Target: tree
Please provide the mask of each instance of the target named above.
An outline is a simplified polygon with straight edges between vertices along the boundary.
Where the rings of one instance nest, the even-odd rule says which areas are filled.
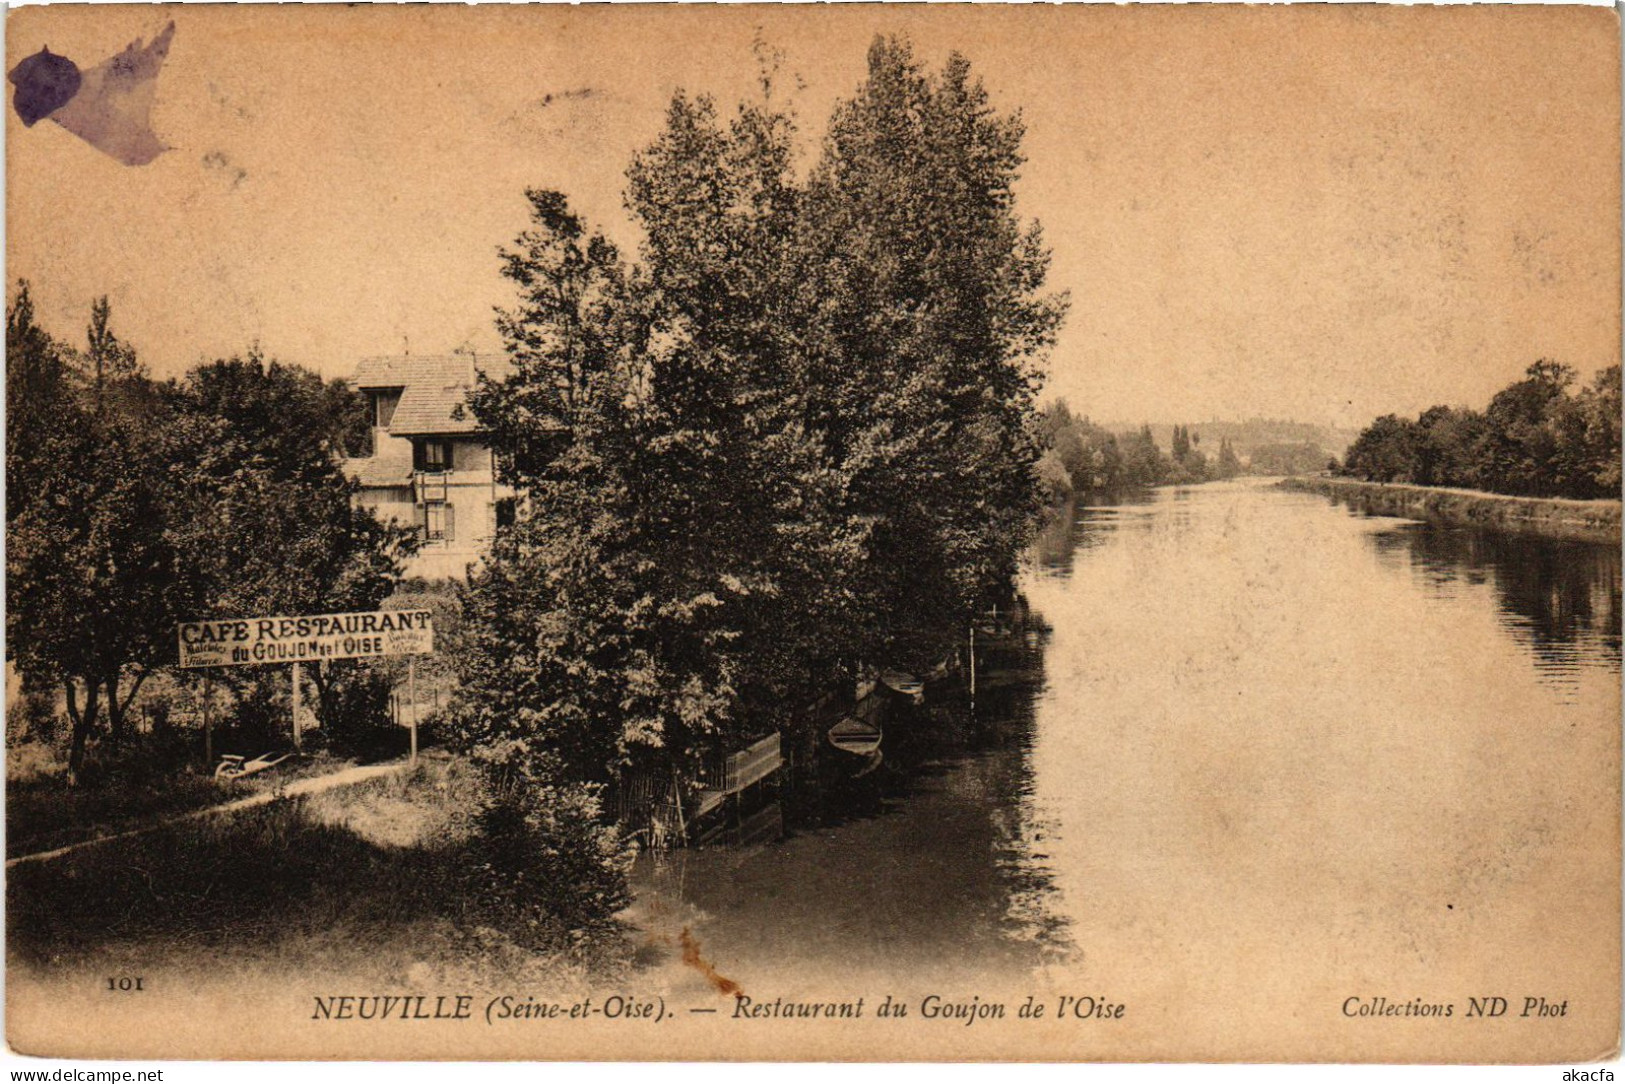
[[[1508,386],[1493,397],[1486,412],[1487,429],[1479,447],[1485,484],[1494,491],[1534,496],[1555,491],[1551,468],[1558,441],[1548,422],[1555,406],[1563,400],[1576,375],[1570,367],[1543,358],[1529,366],[1525,379]]]
[[[1482,468],[1475,456],[1486,433],[1485,416],[1472,410],[1442,406],[1435,406],[1422,413],[1417,422],[1414,447],[1415,469],[1413,480],[1418,484],[1475,487],[1482,482]]]
[[[187,618],[373,610],[392,592],[417,541],[411,528],[384,525],[352,502],[353,488],[339,464],[359,410],[359,397],[341,381],[326,382],[310,371],[266,359],[255,349],[246,355],[200,365],[165,391],[170,533],[182,572],[177,598]],[[363,693],[358,685],[377,684],[368,665],[344,660],[309,669],[317,690],[315,713],[326,727],[340,726],[346,711],[366,701],[382,703],[376,690]],[[242,668],[222,678],[253,701],[269,706],[276,677],[261,668]]]
[[[1582,394],[1581,401],[1585,424],[1585,439],[1590,476],[1597,495],[1618,497],[1620,493],[1621,479],[1621,381],[1620,366],[1613,365],[1598,372],[1591,387]]]
[[[1345,470],[1352,475],[1377,482],[1411,482],[1417,475],[1417,439],[1416,424],[1395,415],[1385,415],[1377,419],[1358,436],[1345,455]]]
[[[520,288],[520,305],[512,310],[498,310],[497,326],[507,342],[515,373],[499,387],[482,373],[469,405],[501,453],[506,479],[542,477],[560,450],[562,438],[591,406],[596,384],[611,368],[626,366],[648,329],[648,318],[641,319],[617,248],[599,233],[587,236],[585,224],[569,208],[562,193],[533,189],[527,191],[533,226],[519,235],[515,249],[502,251],[503,274]],[[637,375],[628,369],[623,375],[634,381]]]
[[[806,383],[812,319],[800,233],[807,200],[791,178],[793,124],[770,100],[740,105],[724,123],[711,100],[677,95],[669,109],[666,129],[628,170],[628,203],[647,233],[644,257],[661,348],[650,356],[641,472],[654,481],[640,511],[650,522],[649,546],[659,573],[650,587],[662,619],[659,671],[688,692],[653,725],[664,743],[658,760],[707,754],[772,725],[773,717],[804,702],[843,654],[851,659],[850,632],[862,622],[852,604],[863,585],[862,547],[874,526],[846,503],[852,472],[831,453],[826,426],[836,416]],[[703,713],[688,710],[697,701],[709,705]]]
[[[1199,437],[1193,436],[1188,425],[1175,425],[1173,429],[1171,444],[1171,460],[1164,481],[1176,484],[1198,484],[1209,480],[1211,474],[1207,458],[1197,448]]]
[[[531,192],[531,225],[503,257],[521,303],[498,318],[515,371],[479,387],[470,404],[523,497],[517,523],[502,535],[468,591],[470,639],[456,711],[463,742],[487,761],[596,786],[634,768],[665,779],[796,709],[859,660],[934,663],[973,612],[1005,593],[1040,504],[1032,397],[1065,300],[1041,293],[1047,258],[1040,234],[1014,215],[1012,186],[1020,163],[1020,119],[996,115],[961,57],[928,76],[901,42],[876,40],[866,81],[837,111],[807,180],[795,177],[795,121],[776,105],[766,76],[763,98],[722,115],[709,98],[675,95],[660,135],[628,168],[627,204],[646,239],[630,269],[555,194]]]
[[[774,393],[765,338],[772,292],[754,288],[749,274],[695,264],[710,250],[701,235],[744,219],[771,124],[750,113],[724,133],[709,103],[679,97],[672,103],[666,132],[629,170],[629,201],[649,232],[645,266],[630,273],[602,261],[596,303],[580,288],[582,225],[557,196],[533,192],[532,226],[507,266],[526,295],[559,300],[502,317],[515,371],[501,382],[485,381],[471,400],[513,483],[526,493],[518,523],[497,545],[469,593],[475,649],[467,659],[458,715],[463,738],[478,756],[530,758],[555,751],[575,778],[598,782],[651,757],[686,771],[722,737],[747,725],[742,703],[756,691],[785,686],[787,662],[806,646],[809,613],[791,610],[840,579],[810,577],[808,553],[825,542],[807,528],[826,489],[811,442],[798,435],[796,412]],[[569,409],[561,409],[561,386],[573,388]],[[537,680],[515,682],[516,665]],[[824,561],[832,574],[852,563]],[[741,243],[730,252],[760,251]]]
[[[105,298],[93,305],[85,354],[67,354],[36,326],[26,289],[21,289],[8,314],[8,353],[16,365],[8,379],[8,407],[17,410],[18,431],[8,442],[7,648],[27,681],[61,685],[72,723],[67,781],[77,783],[105,701],[109,734],[116,743],[123,735],[125,712],[145,679],[169,655],[177,594],[176,553],[165,531],[164,488],[168,473],[157,428],[142,412],[151,401],[150,387],[131,350],[113,335]]]
[[[1543,358],[1528,367],[1524,378],[1499,391],[1483,413],[1463,408],[1432,406],[1413,423],[1390,415],[1378,419],[1361,434],[1348,453],[1344,472],[1370,479],[1477,488],[1519,495],[1585,498],[1617,496],[1619,483],[1619,379],[1617,366],[1599,371],[1592,386],[1570,395],[1576,374],[1571,367]]]
[[[803,287],[816,302],[806,387],[832,460],[850,472],[848,507],[874,524],[867,546],[870,576],[859,601],[863,653],[898,652],[907,662],[925,662],[972,611],[1001,600],[1035,519],[1034,468],[1040,451],[1028,425],[1042,362],[1066,309],[1066,298],[1042,292],[1049,259],[1039,227],[1015,215],[1013,186],[1022,161],[1020,116],[999,116],[964,58],[954,54],[938,74],[925,73],[905,41],[877,38],[869,50],[867,78],[852,99],[838,105],[806,191]]]
[[[1079,419],[1074,418],[1065,400],[1058,399],[1044,407],[1039,416],[1039,443],[1047,449],[1052,450],[1071,480],[1069,486],[1082,479],[1086,486],[1090,465],[1090,450],[1085,444]]]
[[[1329,457],[1324,449],[1312,442],[1283,442],[1255,445],[1250,456],[1249,471],[1256,475],[1292,475],[1312,473],[1327,469]]]
[[[1122,476],[1127,488],[1149,487],[1164,484],[1171,472],[1170,462],[1157,446],[1149,425],[1143,425],[1140,430],[1125,437],[1122,443]]]
[[[520,434],[508,445],[498,422],[490,423],[504,478],[523,494],[514,525],[499,533],[484,563],[476,570],[463,599],[466,638],[458,657],[459,691],[452,705],[457,742],[497,777],[536,772],[536,764],[554,765],[572,781],[603,783],[626,743],[640,733],[637,693],[648,681],[635,681],[643,622],[651,611],[639,601],[639,579],[651,572],[640,555],[631,444],[635,438],[624,370],[609,364],[583,380],[558,452],[532,459],[509,451],[555,429],[554,416],[530,414],[537,432]],[[545,394],[538,384],[552,382],[548,366],[520,367],[503,383],[483,385],[473,401],[477,418],[495,417],[527,398]]]
[[[1072,477],[1061,458],[1054,449],[1048,449],[1041,457],[1037,466],[1039,478],[1047,500],[1053,505],[1057,505],[1074,496]]]
[[[75,378],[66,350],[37,325],[28,282],[22,281],[8,311],[6,333],[6,482],[11,499],[6,502],[7,526],[30,503],[28,498],[34,479],[63,458],[56,446],[62,438],[71,435],[74,427],[64,423],[77,408]]]

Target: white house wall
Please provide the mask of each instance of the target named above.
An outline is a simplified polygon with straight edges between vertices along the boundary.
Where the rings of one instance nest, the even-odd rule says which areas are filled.
[[[466,578],[467,566],[481,558],[495,534],[495,501],[509,494],[508,488],[495,486],[491,471],[492,458],[489,448],[476,442],[453,440],[451,471],[446,474],[446,503],[452,507],[453,538],[449,540],[424,540],[417,555],[407,562],[405,575],[429,579]],[[357,502],[381,521],[415,526],[422,524],[421,507],[415,501],[412,485],[398,486],[363,486],[357,493]],[[389,438],[409,446],[409,442],[396,438]]]

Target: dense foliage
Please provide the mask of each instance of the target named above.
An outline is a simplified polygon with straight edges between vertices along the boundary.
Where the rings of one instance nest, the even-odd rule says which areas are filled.
[[[1049,403],[1039,415],[1038,430],[1046,451],[1040,467],[1051,495],[1125,492],[1167,484],[1193,484],[1230,478],[1242,474],[1242,464],[1228,439],[1221,439],[1215,456],[1211,459],[1200,449],[1201,437],[1182,424],[1173,427],[1170,452],[1164,452],[1158,445],[1148,425],[1122,436],[1071,412],[1064,398]]]
[[[164,424],[169,444],[168,528],[181,557],[177,583],[178,618],[371,611],[391,594],[417,538],[408,528],[381,525],[367,510],[355,505],[340,463],[365,412],[361,399],[341,380],[323,381],[317,374],[251,353],[204,364],[160,389],[167,408]],[[389,694],[386,678],[375,664],[350,659],[304,668],[315,689],[313,708],[330,737],[382,717]],[[239,724],[256,746],[271,745],[287,718],[279,702],[287,682],[280,666],[223,669],[216,676],[236,691]]]
[[[108,734],[116,741],[123,736],[125,712],[141,681],[170,651],[177,554],[164,526],[165,444],[151,417],[159,409],[131,350],[112,335],[106,301],[95,304],[83,353],[58,343],[37,326],[27,285],[23,285],[7,314],[7,654],[28,683],[62,688],[71,720],[69,779],[75,780],[105,702]]]
[[[1618,365],[1599,371],[1591,385],[1574,394],[1575,370],[1556,362],[1542,359],[1529,367],[1524,378],[1495,394],[1485,412],[1435,405],[1413,421],[1386,414],[1363,431],[1345,457],[1344,473],[1371,481],[1462,487],[1516,495],[1582,498],[1619,497],[1621,479],[1621,389]]]
[[[516,524],[501,532],[466,597],[467,641],[455,714],[461,742],[494,770],[540,775],[586,793],[630,772],[689,779],[702,760],[776,724],[866,662],[921,666],[940,660],[974,612],[1004,598],[1039,505],[1031,404],[1065,301],[1041,292],[1048,258],[1036,226],[1023,226],[1013,209],[1022,125],[994,110],[962,57],[929,74],[900,42],[876,40],[858,93],[835,109],[817,159],[800,174],[795,120],[774,102],[772,72],[763,73],[763,98],[723,114],[708,97],[674,96],[661,134],[629,166],[626,202],[645,237],[631,264],[552,192],[531,191],[531,226],[503,256],[520,301],[499,319],[514,369],[505,379],[481,381],[470,406],[493,437],[504,479],[523,494]]]
[[[370,608],[390,592],[413,539],[350,507],[350,487],[338,465],[339,448],[356,426],[357,398],[342,384],[253,355],[199,366],[179,382],[156,383],[146,375],[131,348],[114,336],[105,299],[94,305],[84,352],[59,343],[38,326],[27,286],[22,284],[7,313],[7,653],[31,687],[60,687],[70,716],[69,778],[77,778],[92,737],[123,738],[125,713],[146,677],[173,660],[176,621],[216,616]],[[355,698],[344,668],[319,677],[318,712]],[[244,702],[270,699],[263,674],[244,672],[230,678],[251,693]]]
[[[1247,464],[1252,474],[1289,476],[1317,473],[1336,466],[1336,460],[1318,443],[1305,441],[1301,442],[1278,442],[1259,445],[1252,449]]]

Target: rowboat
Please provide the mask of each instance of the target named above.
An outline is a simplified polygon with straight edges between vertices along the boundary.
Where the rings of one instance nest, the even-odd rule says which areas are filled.
[[[847,715],[833,725],[827,733],[828,740],[832,746],[844,752],[867,757],[879,751],[883,733],[879,726]]]
[[[910,673],[891,668],[887,668],[881,672],[880,682],[888,690],[916,705],[923,703],[924,697],[924,683]]]

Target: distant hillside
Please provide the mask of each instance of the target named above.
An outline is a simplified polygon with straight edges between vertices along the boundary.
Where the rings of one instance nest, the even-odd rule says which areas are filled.
[[[1314,445],[1341,459],[1360,431],[1278,419],[1250,419],[1245,421],[1169,422],[1151,424],[1152,436],[1160,448],[1171,448],[1173,440],[1173,429],[1176,424],[1186,425],[1202,451],[1215,454],[1221,441],[1227,439],[1243,462],[1249,462],[1255,450],[1261,447],[1291,445]],[[1136,432],[1141,428],[1138,424],[1109,426],[1116,432]]]

